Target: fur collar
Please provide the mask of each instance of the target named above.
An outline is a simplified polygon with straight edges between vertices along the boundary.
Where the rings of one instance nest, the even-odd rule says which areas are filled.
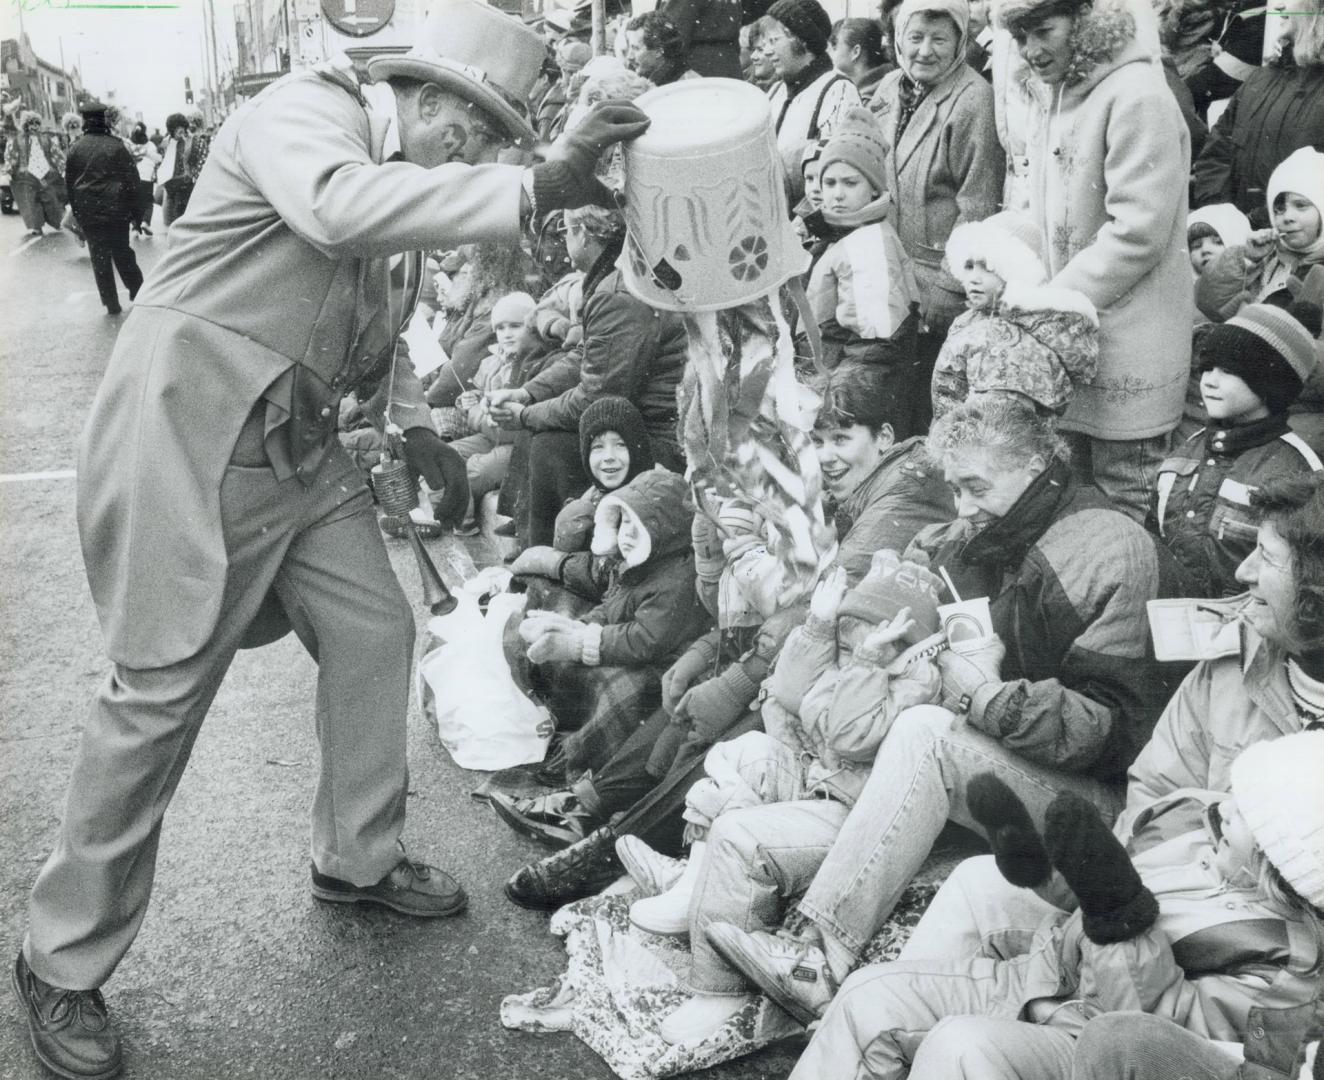
[[[1097,310],[1087,296],[1075,290],[1049,284],[1031,285],[1020,282],[1008,282],[999,302],[999,307],[1009,312],[1019,311],[1026,312],[1052,311],[1080,315],[1092,326],[1098,327]]]

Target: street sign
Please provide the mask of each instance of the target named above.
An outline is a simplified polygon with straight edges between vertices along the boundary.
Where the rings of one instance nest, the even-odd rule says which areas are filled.
[[[327,20],[341,33],[355,37],[366,37],[382,29],[392,17],[395,11],[395,0],[321,0],[321,9]]]

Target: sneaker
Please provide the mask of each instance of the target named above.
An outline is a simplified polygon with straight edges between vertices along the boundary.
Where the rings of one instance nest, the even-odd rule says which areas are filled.
[[[383,906],[404,914],[419,917],[441,917],[454,915],[463,911],[467,904],[467,897],[463,889],[450,875],[436,867],[402,858],[395,868],[374,885],[361,887],[321,873],[312,866],[312,895],[322,901],[340,903],[363,903]]]
[[[700,840],[692,846],[691,853],[682,873],[668,890],[660,894],[635,901],[629,909],[629,917],[632,924],[650,933],[674,937],[688,935],[691,903],[702,863],[706,844]]]
[[[107,1008],[99,990],[69,990],[47,984],[32,972],[21,950],[15,962],[11,980],[14,990],[26,1014],[31,1042],[36,1056],[48,1070],[68,1080],[106,1080],[119,1074],[122,1068],[122,1054],[119,1036],[110,1020]]]
[[[837,989],[823,952],[816,946],[789,936],[763,931],[745,931],[729,923],[713,922],[705,928],[705,937],[720,955],[754,985],[802,1024],[807,1026],[822,1016]]]
[[[523,867],[506,884],[504,890],[508,900],[524,908],[550,910],[595,894],[620,876],[623,871],[615,852],[616,836],[611,826],[604,826],[577,843],[538,862]]]
[[[672,887],[681,876],[687,864],[686,860],[671,858],[652,849],[639,837],[625,834],[616,841],[616,854],[627,872],[645,896],[654,896],[665,892]]]
[[[595,816],[585,809],[576,795],[569,791],[558,791],[550,794],[527,798],[515,798],[500,792],[493,792],[488,799],[499,817],[516,832],[553,847],[564,848],[583,840],[598,824]]]
[[[712,1036],[754,999],[754,995],[746,994],[729,995],[695,994],[660,1022],[658,1032],[663,1041],[672,1045],[697,1043]]]

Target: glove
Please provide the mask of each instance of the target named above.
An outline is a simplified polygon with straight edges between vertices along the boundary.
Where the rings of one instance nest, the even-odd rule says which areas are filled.
[[[562,566],[569,555],[548,546],[534,546],[526,549],[518,555],[509,568],[513,575],[535,575],[559,581]]]
[[[973,778],[967,787],[966,801],[971,814],[987,834],[999,870],[1010,884],[1031,889],[1048,881],[1051,871],[1048,854],[1024,804],[1011,788],[993,773],[981,773]]]
[[[532,663],[567,662],[578,662],[582,660],[584,649],[585,625],[572,620],[565,620],[566,625],[562,624],[549,626],[543,633],[534,640],[527,651],[527,657]]]
[[[462,522],[468,508],[470,495],[465,461],[432,430],[422,427],[412,427],[403,432],[404,460],[414,477],[421,476],[432,491],[442,493],[443,497],[433,503],[434,513],[443,528],[454,528]]]
[[[969,712],[970,700],[980,687],[1001,681],[1001,664],[1005,654],[1005,646],[996,634],[983,638],[959,642],[938,654],[936,660],[942,680],[941,705],[953,712],[964,713]]]
[[[696,736],[708,745],[716,742],[745,714],[758,692],[758,686],[745,672],[739,662],[732,664],[718,676],[706,680],[687,690],[675,707],[674,716],[688,720]]]
[[[826,575],[816,587],[810,602],[810,615],[830,623],[835,622],[839,608],[848,588],[848,578],[845,568],[839,566]]]
[[[695,682],[711,672],[716,656],[715,649],[708,649],[706,640],[702,638],[697,641],[668,668],[661,679],[662,706],[667,715],[675,716],[677,704]]]
[[[607,100],[595,105],[576,128],[563,134],[546,151],[546,161],[533,167],[533,188],[537,214],[542,215],[554,209],[571,209],[591,204],[611,205],[611,193],[594,175],[595,166],[602,152],[616,143],[637,137],[647,129],[651,121],[641,110],[628,102]]]
[[[1044,838],[1050,859],[1075,894],[1082,914],[1083,931],[1092,942],[1102,945],[1133,939],[1154,924],[1158,915],[1157,901],[1141,880],[1125,850],[1091,803],[1071,792],[1063,792],[1056,797],[1046,812]]]

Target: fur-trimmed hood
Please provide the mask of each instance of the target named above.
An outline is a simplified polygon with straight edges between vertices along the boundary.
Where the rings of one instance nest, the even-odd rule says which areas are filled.
[[[647,542],[638,546],[624,562],[627,569],[632,569],[660,556],[690,547],[691,541],[690,523],[694,514],[686,508],[688,487],[682,477],[659,465],[635,477],[622,487],[604,497],[596,508],[591,549],[595,555],[609,555],[616,550],[622,516],[629,516],[648,537]]]
[[[1124,65],[1140,61],[1159,62],[1161,55],[1157,15],[1145,0],[1095,0],[1076,16],[1071,37],[1073,55],[1062,90],[1065,95],[1084,95],[1106,76]],[[1009,20],[1022,20],[1044,4],[1044,0],[998,0],[993,11],[994,24],[1005,29]],[[1035,77],[1018,55],[1013,64],[1012,76],[1039,94],[1051,89]]]

